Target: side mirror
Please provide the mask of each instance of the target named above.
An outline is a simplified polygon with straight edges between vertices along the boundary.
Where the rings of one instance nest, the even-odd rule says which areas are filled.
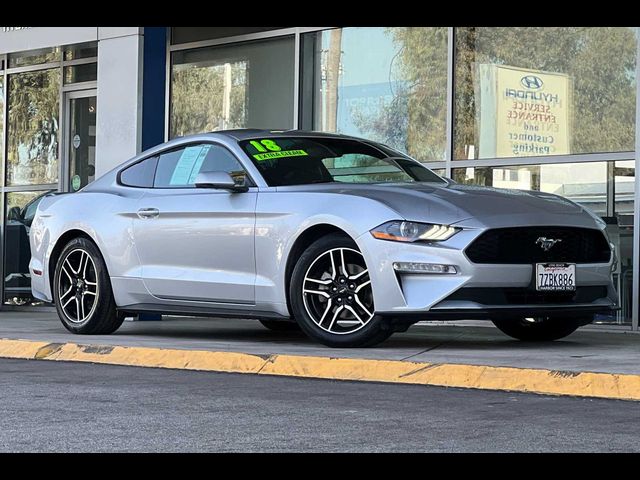
[[[234,179],[227,172],[217,171],[211,171],[209,172],[202,172],[197,175],[195,183],[195,188],[208,188],[228,190],[232,192],[244,192],[248,191],[248,187],[244,184],[240,185],[235,183]]]

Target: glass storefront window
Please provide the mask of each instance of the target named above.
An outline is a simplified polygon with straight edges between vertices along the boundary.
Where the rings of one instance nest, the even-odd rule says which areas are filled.
[[[88,64],[84,64],[64,67],[64,83],[68,84],[80,82],[97,81],[97,63],[90,63]]]
[[[24,52],[9,54],[8,63],[8,68],[14,68],[49,63],[59,61],[61,58],[61,51],[59,47],[49,47],[51,48],[46,48]]]
[[[248,127],[271,129],[289,129],[293,127],[294,81],[294,70],[295,50],[293,37],[284,37],[271,40],[175,52],[172,56],[170,134],[171,138],[190,134],[224,129]]]
[[[0,74],[0,166],[4,159],[4,141],[3,143],[4,135],[4,77]]]
[[[636,84],[635,68],[637,42],[635,28],[617,27],[471,27],[455,29],[454,146],[453,160],[630,151],[634,151]]]
[[[447,44],[448,33],[446,27],[356,27],[330,30],[303,35],[302,94],[302,128],[355,135],[376,140],[403,151],[422,161],[445,160],[446,140]]]
[[[635,160],[627,160],[625,161],[616,161],[611,163],[615,185],[615,214],[625,218],[624,224],[632,224],[634,211],[635,175]]]
[[[90,43],[76,44],[64,47],[64,60],[67,61],[80,59],[87,58],[97,57],[97,52],[98,48],[96,42],[88,42]]]
[[[92,95],[87,97],[71,98],[68,103],[69,115],[69,136],[67,148],[68,154],[70,178],[70,191],[77,191],[95,179],[95,172],[97,109],[97,97]]]
[[[58,166],[60,79],[59,69],[50,69],[9,75],[8,87],[7,150],[7,185],[27,185],[56,183],[58,178]]]
[[[452,168],[452,178],[457,182],[463,184],[471,184],[501,188],[541,191],[561,195],[592,210],[599,215],[605,216],[607,211],[606,205],[607,193],[607,162],[591,162],[587,163],[551,164],[523,166]]]
[[[29,265],[30,257],[29,232],[37,206],[42,197],[49,192],[43,191],[33,192],[15,192],[7,193],[5,199],[6,209],[5,214],[4,255],[4,303],[11,305],[31,305],[40,303],[31,296]]]
[[[612,241],[616,244],[619,260],[614,276],[614,281],[620,294],[620,303],[621,309],[616,317],[617,323],[629,323],[632,312],[633,260],[635,189],[635,160],[619,161],[610,163],[611,173],[613,177],[614,199],[613,211],[614,215],[608,227]]]

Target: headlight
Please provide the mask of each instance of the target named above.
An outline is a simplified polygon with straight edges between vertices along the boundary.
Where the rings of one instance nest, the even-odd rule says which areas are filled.
[[[448,239],[461,230],[460,228],[444,225],[420,223],[404,221],[392,221],[381,225],[370,231],[375,238],[402,242],[415,242],[424,241],[428,242],[435,241],[443,241]]]

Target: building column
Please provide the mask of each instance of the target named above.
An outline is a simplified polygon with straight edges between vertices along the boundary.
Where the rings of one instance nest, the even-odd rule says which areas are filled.
[[[101,175],[144,150],[163,142],[164,138],[164,104],[166,56],[166,27],[98,27],[98,78],[96,160],[96,177]],[[141,314],[135,317],[139,320],[161,320],[162,316],[158,314]]]
[[[96,156],[96,176],[100,176],[126,160],[136,155],[141,151],[142,141],[142,99],[143,77],[143,50],[144,46],[143,27],[98,27],[98,74]]]

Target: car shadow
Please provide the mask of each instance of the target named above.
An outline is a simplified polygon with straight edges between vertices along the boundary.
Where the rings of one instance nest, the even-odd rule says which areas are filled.
[[[163,339],[170,343],[171,339],[183,341],[223,343],[233,342],[272,345],[285,344],[289,346],[316,348],[324,348],[300,331],[285,332],[268,330],[257,321],[247,320],[193,320],[171,319],[158,322],[127,322],[114,335],[119,336],[152,338],[157,341]],[[384,350],[428,351],[433,349],[489,351],[539,350],[543,347],[547,350],[582,348],[587,344],[578,337],[571,337],[553,342],[524,342],[512,339],[493,327],[457,326],[433,326],[415,325],[406,332],[398,332],[381,344],[363,349],[367,351]]]

